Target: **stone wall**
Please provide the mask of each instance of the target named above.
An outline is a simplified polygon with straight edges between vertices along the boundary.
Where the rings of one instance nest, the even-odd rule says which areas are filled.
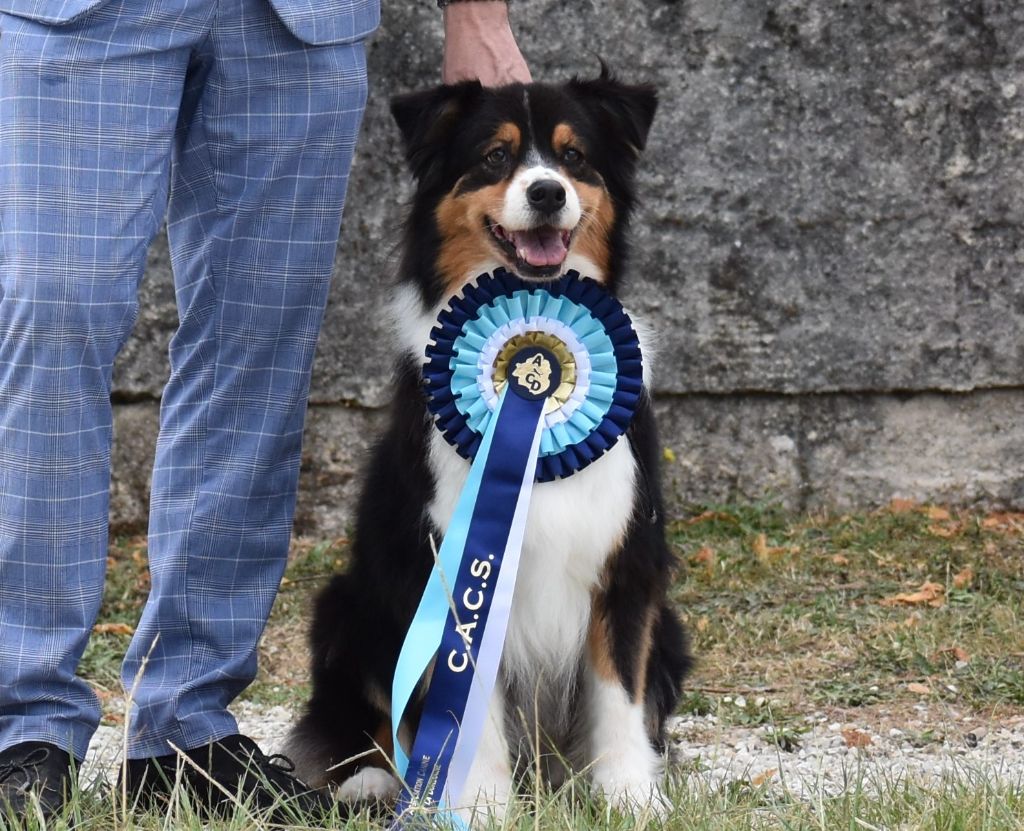
[[[799,508],[870,506],[897,496],[945,503],[1024,504],[1024,5],[987,0],[901,0],[835,3],[824,0],[515,0],[513,25],[537,79],[554,80],[595,73],[600,55],[625,79],[656,83],[662,101],[639,182],[643,203],[636,223],[633,279],[626,301],[654,322],[662,335],[656,376],[666,479],[675,510],[690,502],[772,498]],[[331,301],[316,366],[297,526],[302,532],[342,533],[351,508],[354,470],[388,398],[388,333],[369,312],[389,297],[402,204],[410,190],[386,104],[391,94],[437,81],[440,52],[440,15],[430,0],[384,0],[384,25],[369,45],[371,95],[352,181]],[[152,252],[139,326],[118,362],[114,521],[120,529],[144,524],[148,471],[168,340],[176,322],[166,248],[161,240]]]

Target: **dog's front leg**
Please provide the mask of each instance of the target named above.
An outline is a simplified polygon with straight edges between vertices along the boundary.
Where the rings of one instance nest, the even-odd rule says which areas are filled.
[[[469,772],[456,813],[476,828],[487,827],[489,817],[493,817],[499,822],[504,819],[508,803],[512,795],[513,783],[508,743],[505,731],[505,694],[498,684],[493,692],[477,752]]]
[[[621,650],[613,651],[610,621],[600,603],[596,603],[589,631],[584,691],[588,721],[590,758],[594,785],[616,807],[627,811],[648,810],[662,816],[668,809],[659,785],[665,768],[662,759],[653,747],[646,727],[644,701],[644,679],[650,643],[650,622],[644,619],[624,622],[626,631],[621,628],[615,634],[620,639],[626,638],[634,648],[633,660],[626,665],[615,657]]]

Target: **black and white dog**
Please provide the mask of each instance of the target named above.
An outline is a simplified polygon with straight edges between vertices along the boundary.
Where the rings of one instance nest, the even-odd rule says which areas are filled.
[[[634,175],[657,105],[653,88],[621,84],[604,73],[598,79],[486,89],[468,82],[399,97],[391,105],[417,186],[406,232],[396,310],[400,357],[389,428],[369,459],[355,530],[351,567],[332,581],[317,601],[311,638],[313,695],[286,748],[304,779],[314,785],[339,784],[342,799],[389,798],[399,785],[390,772],[390,692],[397,656],[433,563],[432,540],[439,545],[470,467],[444,439],[428,417],[421,378],[424,349],[439,310],[477,276],[501,266],[527,280],[545,282],[573,268],[615,292],[624,278]],[[658,445],[650,399],[646,392],[628,434],[594,464],[567,478],[534,486],[501,672],[486,727],[465,791],[467,801],[501,814],[521,772],[534,767],[538,748],[546,775],[557,785],[568,769],[588,770],[596,787],[620,807],[658,803],[665,719],[674,709],[690,661],[683,631],[666,598],[673,562],[665,541],[658,475]],[[404,742],[414,736],[419,710],[411,706],[399,737]]]

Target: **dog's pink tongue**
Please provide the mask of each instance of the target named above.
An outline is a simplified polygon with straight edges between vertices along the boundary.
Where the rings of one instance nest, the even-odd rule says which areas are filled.
[[[566,257],[567,251],[561,230],[549,227],[543,227],[529,230],[511,232],[509,236],[516,250],[517,256],[530,265],[538,267],[562,264]]]

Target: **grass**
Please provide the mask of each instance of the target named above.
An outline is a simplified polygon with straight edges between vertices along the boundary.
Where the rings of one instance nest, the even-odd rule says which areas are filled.
[[[672,594],[691,634],[698,665],[679,706],[681,714],[714,714],[723,726],[768,727],[781,752],[797,749],[810,712],[879,729],[898,725],[918,746],[938,741],[953,722],[995,725],[1024,711],[1024,515],[966,513],[896,502],[884,511],[844,515],[794,516],[771,506],[699,506],[671,525],[670,537],[682,566]],[[880,781],[868,770],[850,770],[849,786],[839,795],[805,802],[779,788],[738,780],[717,788],[680,770],[671,789],[673,808],[668,818],[647,823],[609,811],[600,800],[589,799],[583,779],[514,811],[504,827],[518,829],[641,829],[1018,829],[1024,826],[1024,789],[995,783],[982,772],[967,770],[932,787],[909,781]],[[309,605],[316,590],[344,563],[347,541],[297,542],[260,651],[260,673],[244,698],[262,705],[298,706],[308,693],[304,641]],[[123,723],[118,666],[148,588],[144,540],[120,538],[111,547],[107,590],[98,626],[81,667],[104,701],[104,722]],[[77,828],[181,828],[198,831],[202,823],[188,814],[121,819],[105,786],[93,783],[76,795]],[[209,826],[217,829],[252,828],[254,823],[241,811],[234,819]],[[364,816],[345,827],[375,827]]]
[[[892,712],[924,702],[993,717],[1024,709],[1024,516],[955,514],[940,508],[896,504],[896,509],[861,515],[792,517],[768,508],[706,509],[673,524],[673,541],[689,568],[673,592],[693,636],[700,664],[691,688],[709,687],[718,697],[734,690],[769,691],[783,709],[848,709],[886,706]]]

